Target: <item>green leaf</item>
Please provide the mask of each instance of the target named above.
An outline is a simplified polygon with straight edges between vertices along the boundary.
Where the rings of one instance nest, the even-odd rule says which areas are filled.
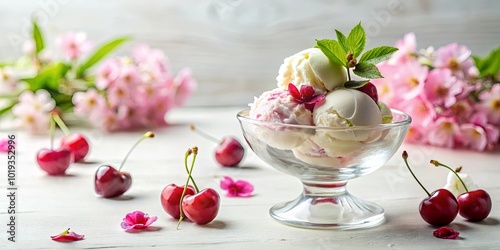
[[[347,61],[346,57],[347,53],[343,50],[341,46],[337,41],[328,39],[325,39],[321,40],[316,40],[317,44],[317,45],[325,55],[330,61],[330,62],[342,65],[347,67]]]
[[[12,109],[14,107],[15,103],[13,103],[1,109],[0,110],[0,116],[4,115],[6,113]]]
[[[364,30],[360,23],[358,23],[350,32],[347,38],[347,43],[348,43],[350,48],[351,48],[355,58],[359,57],[362,53],[364,49],[366,42],[366,35]]]
[[[370,79],[383,78],[383,77],[376,66],[375,65],[375,64],[365,62],[362,62],[358,63],[353,71],[356,75],[361,77]]]
[[[473,56],[473,59],[478,70],[480,74],[480,77],[491,76],[495,76],[500,70],[500,46],[493,50],[484,58],[476,57],[478,56]]]
[[[346,53],[347,54],[351,49],[347,41],[347,39],[343,33],[337,30],[335,30],[337,37],[339,43],[342,48]]]
[[[128,37],[120,37],[122,38],[117,38],[108,42],[104,44],[100,47],[83,63],[77,68],[77,77],[79,78],[83,77],[85,71],[97,63],[110,53],[117,48],[123,43],[131,39]]]
[[[344,87],[347,88],[354,88],[354,89],[362,87],[367,83],[370,81],[368,80],[364,80],[362,81],[348,81],[344,83]]]
[[[359,61],[360,62],[365,62],[375,64],[377,64],[390,58],[391,55],[398,50],[397,48],[388,46],[381,46],[369,50],[364,53],[361,57]]]
[[[39,74],[32,78],[21,79],[29,84],[29,89],[34,92],[39,89],[47,89],[58,90],[61,79],[63,79],[70,68],[71,67],[63,63],[57,63],[46,66],[42,69]]]
[[[37,54],[44,49],[45,46],[43,36],[36,22],[37,21],[33,21],[33,39],[35,43],[36,53]]]

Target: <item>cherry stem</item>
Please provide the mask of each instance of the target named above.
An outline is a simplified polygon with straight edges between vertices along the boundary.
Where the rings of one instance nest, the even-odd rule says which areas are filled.
[[[408,158],[408,153],[405,151],[403,151],[402,157],[407,167],[411,174],[417,182],[427,194],[429,197],[431,196],[429,192],[427,190],[421,183],[418,179],[414,174],[409,165],[407,160]]]
[[[54,120],[61,129],[66,136],[70,135],[71,134],[69,129],[64,122],[60,117],[58,113],[53,111],[52,116]]]
[[[127,153],[122,162],[118,170],[118,173],[121,170],[128,158],[131,153],[139,143],[145,139],[149,138],[153,138],[154,137],[154,133],[150,131],[148,131],[142,136],[141,137],[131,148]]]
[[[466,191],[466,192],[470,192],[469,191],[466,185],[460,176],[458,175],[457,171],[454,170],[450,167],[435,160],[432,160],[429,162],[437,167],[441,166],[446,168],[451,171],[451,172],[455,174],[455,176],[459,179],[463,186]],[[459,171],[461,170],[461,166],[458,170]]]
[[[189,124],[191,125],[189,126],[191,130],[197,133],[201,136],[218,144],[222,143],[221,142],[220,140],[208,134],[207,134],[204,132],[197,129],[196,128],[193,124]]]
[[[346,67],[347,69],[348,80],[351,81],[350,70],[349,66]]]
[[[193,184],[194,187],[196,192],[198,193],[199,191],[198,187],[192,176],[191,177],[190,169],[194,169],[193,168],[195,162],[196,156],[198,154],[194,154],[192,159],[191,166],[192,167],[188,168],[188,164],[187,162],[188,158],[188,154],[185,154],[184,161],[184,165],[189,178]],[[190,149],[191,151],[193,150],[191,149]]]
[[[54,117],[51,117],[49,122],[50,140],[50,149],[53,150],[54,145],[55,129],[55,122],[53,118]]]
[[[192,173],[198,150],[199,149],[195,146],[196,147],[190,148],[188,149],[185,155],[185,166],[187,169],[187,159],[189,155],[193,154],[192,161],[192,163],[190,167],[187,172],[188,176],[186,183],[184,186],[181,196],[179,204],[180,214],[179,220],[177,225],[177,229],[179,229],[179,227],[184,217],[182,202],[185,196],[189,183],[190,180],[192,180]],[[197,193],[199,192],[198,188],[196,186],[193,180],[193,186],[194,184]]]

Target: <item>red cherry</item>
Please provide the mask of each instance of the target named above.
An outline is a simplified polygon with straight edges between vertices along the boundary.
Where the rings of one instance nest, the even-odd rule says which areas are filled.
[[[185,195],[182,203],[183,211],[187,218],[199,225],[203,225],[208,223],[214,220],[218,213],[220,205],[220,197],[218,193],[214,190],[210,188],[207,188],[194,195]]]
[[[215,149],[215,157],[218,163],[223,166],[230,167],[235,167],[240,163],[244,156],[244,149],[241,144],[238,140],[232,137],[224,137],[222,141]]]
[[[417,182],[428,195],[420,204],[419,208],[419,212],[422,218],[428,223],[435,226],[443,226],[448,224],[452,222],[456,217],[458,213],[458,203],[454,195],[449,191],[445,189],[439,189],[431,193],[429,193],[414,174],[410,167],[408,163],[408,153],[405,151],[403,151],[402,157],[407,167],[411,174]]]
[[[103,165],[98,168],[95,174],[94,182],[95,192],[103,197],[107,198],[119,196],[128,190],[131,186],[132,182],[132,178],[130,174],[126,172],[121,172],[121,170],[128,158],[130,154],[141,141],[147,138],[154,138],[154,133],[149,131],[144,134],[132,147],[127,153],[120,166],[117,170],[109,165]]]
[[[36,157],[38,165],[46,172],[50,175],[63,175],[72,162],[73,158],[71,151],[62,147],[61,149],[52,150],[50,149],[42,149],[38,152]]]
[[[437,167],[441,166],[446,168],[452,172],[462,184],[466,192],[458,196],[459,214],[464,218],[470,221],[480,221],[485,219],[489,214],[491,210],[492,204],[491,198],[487,192],[481,189],[470,191],[468,189],[461,177],[456,173],[461,170],[461,166],[456,170],[454,170],[448,166],[435,160],[432,160],[429,162]]]
[[[184,186],[179,186],[175,184],[168,184],[162,191],[160,197],[161,204],[166,213],[176,219],[180,219],[180,202]],[[191,185],[187,187],[185,195],[193,195],[196,193],[194,188]]]
[[[430,194],[429,198],[426,198],[420,203],[419,210],[421,217],[428,223],[435,226],[442,226],[450,224],[456,217],[459,210],[459,206],[457,201],[454,195],[449,191],[445,189],[438,189]]]
[[[492,203],[491,198],[487,192],[481,189],[478,189],[464,193],[458,196],[459,214],[464,218],[470,221],[481,221],[485,219],[489,214],[492,207]]]
[[[373,83],[369,82],[364,85],[361,87],[356,89],[366,94],[372,98],[377,104],[378,102],[378,94],[376,86]]]
[[[101,165],[97,170],[95,174],[95,192],[103,197],[108,198],[115,197],[121,195],[127,191],[131,186],[132,182],[132,178],[130,174],[126,172],[121,172],[117,170],[111,166],[107,165]]]
[[[203,137],[204,137],[219,144],[215,149],[215,158],[217,162],[221,165],[225,167],[234,167],[238,165],[242,160],[244,156],[245,152],[244,148],[239,141],[235,138],[231,136],[224,137],[221,141],[201,131],[197,130],[194,125],[190,125],[190,129],[196,132]]]
[[[75,163],[76,162],[78,162],[84,159],[84,157],[88,154],[89,150],[89,144],[85,137],[82,134],[76,133],[67,136],[62,139],[60,143],[61,147],[68,148],[73,154]]]

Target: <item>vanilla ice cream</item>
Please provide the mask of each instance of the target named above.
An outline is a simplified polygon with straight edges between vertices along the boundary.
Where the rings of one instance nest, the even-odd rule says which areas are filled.
[[[283,63],[279,69],[279,73],[276,79],[278,88],[286,90],[288,88],[288,84],[291,83],[298,87],[302,85],[311,85],[317,93],[323,94],[336,88],[343,86],[347,79],[345,68],[341,65],[330,62],[329,60],[319,48],[309,48],[284,59]]]
[[[320,127],[343,128],[347,128],[355,126],[370,126],[382,124],[382,116],[378,106],[368,95],[360,91],[353,89],[338,89],[328,93],[322,103],[317,103],[313,112],[313,120],[315,125]],[[373,135],[368,131],[354,130],[347,130],[337,131],[335,130],[318,132],[322,134],[315,136],[329,141],[331,139],[343,141],[354,141],[361,142],[370,139]],[[320,141],[314,141],[319,145],[324,147]]]

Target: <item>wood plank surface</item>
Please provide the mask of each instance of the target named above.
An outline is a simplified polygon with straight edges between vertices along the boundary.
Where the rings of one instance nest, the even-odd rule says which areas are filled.
[[[170,126],[156,131],[156,137],[139,145],[123,169],[133,175],[133,187],[121,198],[107,199],[96,197],[93,188],[93,176],[97,167],[102,164],[118,165],[128,149],[143,132],[103,134],[96,130],[83,127],[72,129],[87,134],[92,144],[92,150],[88,158],[89,164],[72,164],[65,177],[50,177],[40,170],[34,159],[37,150],[48,145],[49,140],[46,136],[33,137],[18,131],[18,186],[17,243],[6,241],[5,224],[8,219],[6,197],[0,198],[0,214],[1,228],[0,249],[231,249],[316,249],[321,250],[340,249],[498,249],[500,229],[500,187],[498,183],[500,152],[480,153],[404,144],[392,159],[380,169],[370,174],[351,181],[347,187],[353,195],[381,204],[386,212],[386,223],[374,228],[343,231],[300,229],[283,225],[273,220],[268,213],[269,208],[276,203],[293,199],[301,193],[301,184],[297,179],[277,171],[257,158],[246,145],[247,153],[240,168],[223,168],[218,166],[212,158],[213,144],[190,131],[187,125],[192,123],[217,137],[232,135],[244,141],[235,115],[241,108],[186,108],[176,110],[169,114]],[[418,215],[418,204],[426,195],[409,174],[400,157],[402,150],[408,150],[415,173],[430,191],[442,187],[445,183],[447,170],[435,168],[427,162],[431,159],[436,159],[454,166],[462,165],[465,172],[471,175],[476,184],[489,192],[493,200],[493,211],[485,221],[478,223],[468,222],[458,217],[450,226],[461,233],[458,240],[442,240],[432,236],[433,227],[428,226]],[[198,226],[188,222],[182,223],[180,229],[176,231],[176,222],[165,213],[160,204],[159,196],[163,187],[171,183],[181,184],[186,180],[182,160],[184,150],[196,144],[200,151],[194,175],[199,186],[213,188],[223,194],[218,182],[225,175],[250,181],[255,187],[255,195],[250,198],[230,198],[222,195],[221,208],[216,220],[205,226]],[[125,214],[135,210],[140,210],[159,217],[151,232],[125,233],[119,225]],[[52,241],[49,237],[67,228],[86,235],[84,240],[67,244]],[[6,169],[0,170],[0,189],[6,190]],[[0,155],[3,163],[5,155]]]

